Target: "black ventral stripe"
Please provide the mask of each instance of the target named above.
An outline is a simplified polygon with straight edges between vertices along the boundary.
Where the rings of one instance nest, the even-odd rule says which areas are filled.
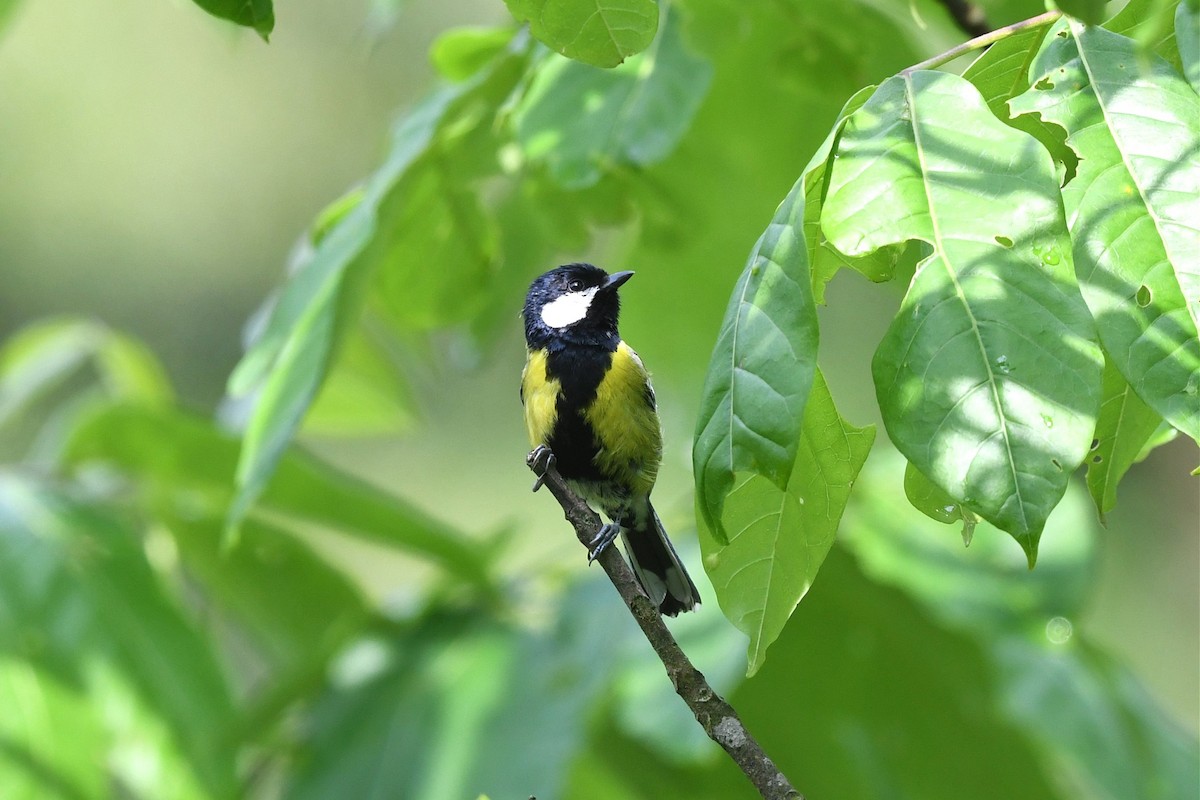
[[[565,479],[601,481],[606,477],[596,469],[595,460],[600,448],[598,437],[584,417],[584,412],[594,400],[600,384],[611,365],[613,351],[598,347],[575,347],[549,348],[546,365],[548,376],[560,383],[560,391],[557,404],[557,423],[548,445],[555,454],[557,468]]]

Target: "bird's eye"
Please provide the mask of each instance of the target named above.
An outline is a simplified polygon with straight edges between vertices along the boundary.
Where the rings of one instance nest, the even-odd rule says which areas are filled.
[[[568,284],[568,289],[573,292],[577,292],[582,291],[583,287],[582,281],[577,279],[572,279]]]

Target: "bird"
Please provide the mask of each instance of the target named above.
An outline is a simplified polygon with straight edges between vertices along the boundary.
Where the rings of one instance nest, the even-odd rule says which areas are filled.
[[[549,449],[559,474],[578,495],[601,510],[610,520],[589,544],[589,564],[620,535],[637,580],[663,616],[673,616],[692,609],[700,602],[699,593],[672,545],[649,498],[662,460],[662,436],[654,389],[642,360],[618,335],[619,289],[635,274],[631,271],[609,273],[589,263],[571,263],[549,270],[531,282],[522,312],[527,349],[520,394],[531,447]]]

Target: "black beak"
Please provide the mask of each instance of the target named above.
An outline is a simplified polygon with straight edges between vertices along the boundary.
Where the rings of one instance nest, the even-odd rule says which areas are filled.
[[[600,291],[614,291],[631,278],[635,273],[632,271],[625,271],[611,274],[604,283],[600,286]]]

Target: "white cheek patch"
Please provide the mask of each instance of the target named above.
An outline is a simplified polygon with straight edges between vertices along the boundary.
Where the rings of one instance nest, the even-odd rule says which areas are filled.
[[[576,323],[585,318],[598,288],[594,287],[583,291],[567,293],[544,305],[541,312],[541,316],[544,323],[552,328],[560,329]]]

